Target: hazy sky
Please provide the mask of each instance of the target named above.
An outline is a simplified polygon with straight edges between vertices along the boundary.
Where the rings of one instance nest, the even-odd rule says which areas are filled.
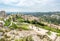
[[[52,11],[60,11],[60,0],[0,0],[0,10],[4,10],[9,12],[10,11],[14,12],[12,11],[16,12],[14,11],[23,12],[42,12],[49,11],[47,12]]]

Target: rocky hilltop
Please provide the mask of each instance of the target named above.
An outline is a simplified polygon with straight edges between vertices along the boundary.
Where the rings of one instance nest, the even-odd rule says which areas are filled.
[[[57,29],[51,26],[49,26],[45,24],[37,17],[29,15],[13,14],[8,15],[6,18],[1,18],[0,21],[0,41],[60,41],[60,29]],[[6,13],[4,12],[3,12],[4,14]],[[2,14],[2,13],[1,12],[1,14]]]

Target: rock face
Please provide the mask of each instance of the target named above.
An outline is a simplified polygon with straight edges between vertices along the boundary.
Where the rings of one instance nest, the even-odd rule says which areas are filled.
[[[0,11],[0,17],[6,17],[6,12],[4,11]]]
[[[6,32],[3,34],[3,36],[0,38],[0,40],[4,39],[4,41],[12,41],[12,40],[15,41],[15,39],[21,39],[21,38],[25,38],[25,37],[32,36],[33,41],[52,41],[48,36],[45,35],[41,35],[41,34],[36,33],[35,31],[17,31],[17,30],[11,30],[12,31]],[[28,39],[29,41],[32,41],[27,38],[26,39]],[[0,34],[2,34],[1,32]],[[30,39],[31,39],[31,38]],[[24,40],[24,39],[23,39]],[[26,40],[25,41],[26,41]]]

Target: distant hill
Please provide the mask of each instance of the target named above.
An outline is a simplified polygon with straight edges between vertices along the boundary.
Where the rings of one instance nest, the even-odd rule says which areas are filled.
[[[60,14],[60,12],[7,12],[7,14],[24,14],[36,16],[39,17],[37,16],[47,15],[56,14]]]

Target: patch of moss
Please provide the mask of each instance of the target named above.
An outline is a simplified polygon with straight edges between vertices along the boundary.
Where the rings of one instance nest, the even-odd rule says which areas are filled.
[[[51,35],[51,32],[49,31],[46,33],[49,35]]]
[[[27,36],[29,37],[25,37],[18,39],[14,40],[16,41],[33,41],[32,36]]]

